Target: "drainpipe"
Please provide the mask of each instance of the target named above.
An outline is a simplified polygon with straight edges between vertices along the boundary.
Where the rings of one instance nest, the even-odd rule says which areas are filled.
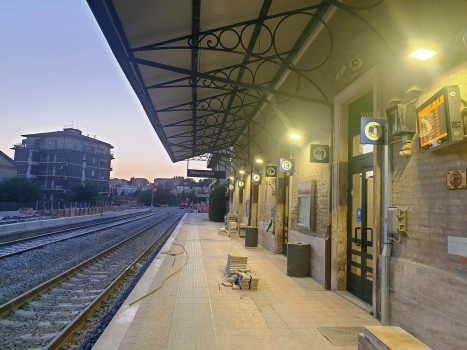
[[[248,145],[247,150],[247,157],[248,161],[251,161],[250,170],[249,192],[249,205],[248,226],[251,226],[252,211],[253,191],[252,177],[253,169],[253,162],[251,158],[250,148],[251,142],[250,127],[251,123],[249,121],[248,125],[247,144]]]
[[[383,212],[384,217],[383,228],[383,239],[382,266],[381,298],[381,322],[383,326],[389,325],[389,263],[392,249],[392,245],[388,236],[388,225],[387,227],[388,217],[389,185],[389,138],[388,125],[385,123],[384,130],[385,137],[384,152],[384,159],[383,163],[384,169],[384,179],[383,202]]]
[[[332,177],[333,159],[333,122],[334,116],[331,116],[331,132],[329,136],[329,168],[328,201],[328,216],[327,235],[325,241],[325,290],[331,290],[331,267],[332,261],[331,257],[332,245],[332,196],[332,187],[333,175]]]

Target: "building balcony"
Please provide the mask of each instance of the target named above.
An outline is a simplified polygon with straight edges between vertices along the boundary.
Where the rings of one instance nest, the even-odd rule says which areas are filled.
[[[59,192],[64,193],[66,192],[66,189],[61,186],[54,186],[53,188],[49,187],[43,187],[43,190],[47,192],[51,192],[51,191],[55,192]]]
[[[42,171],[37,174],[37,176],[40,178],[66,178],[67,176],[66,172],[55,172],[55,174],[51,172],[44,172]]]
[[[114,159],[114,152],[111,150],[105,151],[100,149],[96,149],[91,147],[77,148],[65,146],[59,147],[42,147],[31,144],[25,144],[19,143],[12,145],[11,149],[15,150],[18,149],[22,149],[35,150],[44,152],[59,151],[71,151],[88,154],[91,154],[102,157],[109,157],[110,159]]]
[[[68,165],[68,161],[50,161],[40,160],[39,159],[38,164],[43,165]]]

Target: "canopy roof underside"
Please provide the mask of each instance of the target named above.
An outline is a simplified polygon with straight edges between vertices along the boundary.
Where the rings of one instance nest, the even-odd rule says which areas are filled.
[[[323,18],[329,11],[330,4],[317,0],[257,1],[202,0],[184,1],[162,0],[140,0],[136,2],[123,0],[100,0],[88,2],[117,59],[138,96],[154,128],[172,160],[176,162],[208,153],[222,152],[236,144],[241,137],[249,132],[252,136],[264,130],[266,124],[281,111],[278,106],[281,101],[294,99],[326,106],[330,104],[317,86],[313,86],[308,94],[297,93],[300,79],[307,80],[295,65],[302,49],[312,33],[322,29]],[[284,80],[292,73],[294,82],[283,85]],[[327,58],[325,52],[317,54],[317,61]],[[275,133],[272,124],[269,133]],[[281,133],[279,125],[276,132]],[[271,113],[264,112],[269,108]]]

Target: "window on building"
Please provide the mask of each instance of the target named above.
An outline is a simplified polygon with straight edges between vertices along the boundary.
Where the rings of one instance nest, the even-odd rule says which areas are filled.
[[[56,139],[49,139],[48,138],[47,143],[48,148],[53,149],[57,149],[58,147],[58,140]]]
[[[303,226],[307,228],[314,229],[315,227],[315,205],[316,183],[315,179],[314,180],[306,181],[298,183],[298,203],[297,218],[297,222],[299,226]]]
[[[93,164],[97,163],[96,162],[96,160],[94,156],[92,159]]]
[[[95,176],[95,172],[96,171],[92,170],[92,176]]]

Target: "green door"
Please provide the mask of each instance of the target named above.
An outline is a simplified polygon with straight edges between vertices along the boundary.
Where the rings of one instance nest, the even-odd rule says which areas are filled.
[[[374,236],[373,223],[373,205],[374,201],[373,186],[374,182],[373,171],[373,145],[360,145],[360,118],[365,117],[372,117],[373,105],[372,92],[349,105],[349,170],[347,234],[347,290],[367,303],[372,304],[373,256],[373,240]]]
[[[348,291],[370,304],[372,303],[373,260],[373,240],[374,236],[373,225],[373,173],[372,166],[358,169],[353,168],[350,172],[349,186],[350,190],[349,196],[350,198],[349,208],[350,218],[348,226],[348,245],[347,250],[348,254],[347,287]]]

